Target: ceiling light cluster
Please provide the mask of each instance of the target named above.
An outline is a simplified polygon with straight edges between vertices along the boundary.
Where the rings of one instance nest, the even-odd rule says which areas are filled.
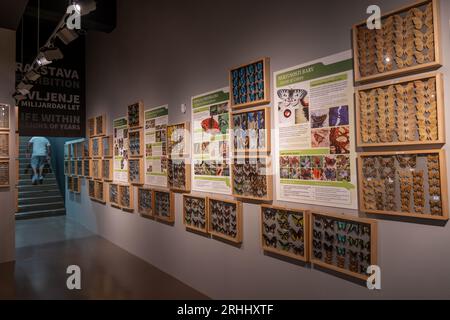
[[[63,17],[58,25],[43,47],[40,50],[37,56],[31,65],[30,70],[25,73],[20,83],[16,87],[16,91],[13,95],[17,105],[21,101],[26,99],[34,84],[40,77],[40,68],[50,64],[54,61],[61,60],[64,56],[61,50],[55,45],[57,38],[66,46],[79,37],[83,32],[82,30],[69,29],[66,22],[70,14],[66,13]],[[96,1],[91,0],[74,1],[72,5],[74,5],[77,12],[82,16],[86,15],[95,10],[96,10]]]

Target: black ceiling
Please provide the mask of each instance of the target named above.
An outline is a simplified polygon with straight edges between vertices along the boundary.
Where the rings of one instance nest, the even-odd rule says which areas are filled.
[[[26,7],[28,0],[2,0],[0,3],[0,28],[4,28],[9,29],[16,30],[19,25],[22,16]]]

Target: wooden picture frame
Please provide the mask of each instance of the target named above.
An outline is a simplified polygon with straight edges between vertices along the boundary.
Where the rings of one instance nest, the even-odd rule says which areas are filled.
[[[111,136],[108,136],[102,137],[102,154],[104,158],[112,158],[113,156],[113,147],[114,149],[113,142],[113,136],[109,135]]]
[[[102,180],[106,182],[112,182],[113,180],[113,160],[111,159],[103,159],[102,162]]]
[[[239,109],[259,105],[270,104],[271,95],[270,94],[270,58],[266,57],[263,57],[245,64],[234,67],[229,71],[229,79],[230,105],[231,109]],[[262,66],[262,70],[260,71],[260,66]]]
[[[412,61],[410,66],[409,62],[404,66],[399,65],[396,61],[397,56],[395,50],[390,49],[392,52],[390,59],[386,59],[386,53],[380,54],[379,61],[380,67],[376,66],[376,59],[377,55],[373,52],[371,53],[375,56],[371,67],[377,71],[366,74],[362,74],[362,70],[360,58],[360,47],[358,43],[363,43],[372,49],[376,48],[374,39],[378,30],[369,30],[366,26],[366,21],[361,22],[353,26],[352,32],[353,42],[353,50],[355,77],[355,82],[359,83],[385,79],[394,78],[403,75],[421,72],[426,70],[437,69],[442,65],[441,54],[440,39],[441,35],[440,30],[440,17],[439,0],[425,0],[411,4],[385,14],[381,17],[383,25],[390,25],[386,22],[395,17],[407,15],[409,10],[419,9],[424,14],[427,5],[431,5],[430,15],[432,15],[432,26],[428,27],[429,31],[433,33],[433,43],[434,59],[428,59],[430,61],[421,63],[412,56],[411,57]],[[393,33],[388,33],[383,38],[391,35],[395,37]],[[363,28],[365,33],[363,38],[363,33],[359,34]],[[411,47],[417,50],[413,42]],[[384,65],[382,72],[380,70],[381,65]],[[365,38],[366,36],[371,38],[371,41]],[[394,63],[397,69],[393,69]],[[393,48],[393,44],[388,44]],[[414,42],[414,39],[410,40]]]
[[[243,225],[242,206],[242,202],[233,200],[228,200],[212,197],[208,197],[208,232],[214,237],[220,238],[235,244],[241,244],[243,237]],[[235,236],[230,235],[223,232],[219,232],[215,226],[214,228],[215,215],[219,214],[218,210],[222,209],[216,208],[219,204],[224,208],[225,206],[229,207],[234,208],[236,219]],[[224,218],[226,213],[219,213]],[[221,227],[222,229],[226,222],[225,220]],[[213,203],[216,202],[217,204]]]
[[[95,159],[99,159],[102,158],[103,147],[102,146],[102,137],[95,137],[90,139],[90,157]]]
[[[92,138],[95,137],[96,133],[96,129],[95,127],[96,123],[96,119],[94,118],[88,118],[87,125],[87,136],[88,138]]]
[[[208,197],[197,196],[193,195],[183,195],[183,222],[186,229],[207,234],[208,232]],[[199,222],[197,226],[194,221],[193,223],[193,218],[197,218]],[[199,209],[192,208],[195,204]],[[198,215],[198,218],[193,215]],[[201,227],[203,223],[204,227]]]
[[[95,200],[100,203],[105,204],[106,204],[105,195],[105,183],[102,181],[95,181]]]
[[[70,165],[71,167],[71,161],[69,160],[65,160],[64,163],[64,175],[66,176],[70,175],[71,170]]]
[[[128,182],[133,185],[143,185],[144,183],[144,163],[143,159],[139,158],[140,159],[129,159],[128,162]]]
[[[230,122],[232,137],[232,146],[233,153],[271,153],[271,116],[269,107],[262,106],[264,107],[258,107],[242,110],[232,112]],[[260,147],[261,140],[263,140],[264,145]],[[263,115],[263,121],[260,120],[260,115]],[[254,126],[257,128],[249,128],[252,122],[252,127]],[[262,128],[258,128],[258,127],[263,124]],[[239,128],[235,127],[239,125]]]
[[[445,144],[446,140],[445,132],[444,95],[444,90],[443,75],[440,73],[428,73],[419,75],[406,77],[358,87],[355,92],[356,110],[356,127],[357,147],[372,147],[424,145],[435,144]],[[419,83],[426,87],[430,80],[435,84],[436,92],[426,92],[431,103],[423,104],[424,111],[414,111],[414,116],[410,121],[415,124],[415,130],[409,130],[414,136],[414,140],[399,141],[398,137],[396,121],[396,117],[398,106],[397,98],[395,87],[400,86],[403,88],[415,86]],[[364,107],[361,101],[364,97],[370,97],[372,94],[378,106],[380,99],[379,91],[384,91],[384,98],[386,102],[384,105],[385,110],[375,109],[375,105],[371,106],[367,105]],[[416,105],[409,103],[406,105],[414,110],[420,105],[413,92],[411,99],[417,103]],[[363,113],[365,108],[370,108],[372,113],[372,121]],[[371,137],[370,140],[376,137],[376,142],[365,142],[363,136],[363,132],[367,132],[367,138]],[[379,127],[379,120],[385,117],[386,125],[382,131]],[[428,124],[421,127],[419,120],[422,116],[424,122],[430,123],[431,130],[427,129]],[[435,112],[436,118],[425,118],[425,110],[428,113]],[[394,104],[386,104],[388,95]],[[380,142],[383,140],[394,140],[391,142]],[[376,130],[376,135],[372,134],[371,130]],[[417,88],[415,94],[418,95]],[[390,116],[386,116],[388,111]],[[431,121],[436,122],[431,125]],[[424,101],[428,98],[423,97]]]
[[[167,154],[168,158],[186,158],[190,156],[190,122],[180,122],[182,123],[172,124],[167,126],[166,142]]]
[[[103,174],[102,167],[102,160],[100,159],[91,159],[90,161],[91,177],[95,180],[102,180],[102,172]]]
[[[364,272],[369,265],[377,265],[377,247],[378,237],[376,220],[362,218],[341,214],[335,214],[313,211],[310,214],[309,232],[310,262],[314,265],[366,281],[369,275]],[[326,250],[327,242],[330,243],[331,250]],[[341,263],[343,258],[344,264]]]
[[[75,160],[76,166],[76,175],[74,176],[81,177],[83,176],[83,160],[79,159],[77,160]]]
[[[93,180],[88,180],[88,195],[90,199],[91,197],[91,200],[95,200],[96,196],[95,189],[95,181]]]
[[[449,218],[448,195],[447,177],[446,158],[444,149],[431,150],[394,151],[382,152],[367,152],[358,154],[358,177],[360,184],[359,190],[360,204],[360,211],[370,214],[376,214],[380,215],[409,217],[421,219],[447,221]],[[364,162],[366,158],[378,159],[382,157],[392,158],[394,162],[393,165],[394,170],[393,177],[387,176],[384,180],[379,176],[381,175],[376,166],[380,167],[379,160],[374,163],[373,176],[376,172],[376,177],[368,179],[368,174],[364,172]],[[431,175],[436,176],[435,182],[439,181],[439,185],[430,189],[430,164],[428,160],[428,156],[438,156],[438,162],[436,166],[439,170]],[[372,197],[374,185],[381,182],[380,197],[381,195],[384,205],[383,211],[379,208],[377,203],[371,205],[368,203]],[[392,181],[392,207],[389,207],[389,202],[383,200],[388,196],[389,188],[382,182],[387,180]],[[410,158],[412,163],[416,162],[413,168],[409,167],[401,168],[399,161],[402,157]],[[432,207],[436,207],[440,214],[432,214]],[[422,213],[415,211],[423,209]],[[419,157],[424,158],[427,156],[427,159],[418,159]],[[388,167],[383,164],[383,169]],[[419,165],[423,169],[417,169]],[[417,172],[418,176],[414,177]],[[428,185],[428,189],[424,188]]]
[[[119,198],[119,184],[115,183],[109,183],[108,186],[108,201],[111,205],[112,206],[120,209]]]
[[[10,164],[9,160],[0,160],[0,188],[6,188],[10,187]]]
[[[181,158],[177,159],[167,159],[167,180],[169,189],[174,192],[179,193],[189,193],[191,190],[191,164],[185,163],[190,159],[186,158]],[[175,179],[175,177],[180,175],[184,175],[184,179]]]
[[[69,192],[73,192],[73,177],[71,176],[67,176],[67,189]]]
[[[90,139],[86,139],[82,142],[81,143],[82,153],[81,157],[84,159],[89,159],[90,157]]]
[[[129,130],[128,133],[128,147],[129,157],[132,158],[139,158],[144,156],[145,152],[145,148],[144,133],[142,127],[141,129],[135,130]]]
[[[128,106],[127,109],[127,115],[128,125],[130,130],[133,129],[142,128],[144,125],[144,105],[142,101],[138,102]]]
[[[169,223],[175,223],[174,200],[174,193],[170,191],[159,189],[153,189],[153,215],[157,220]]]
[[[138,200],[138,210],[137,210],[140,215],[147,217],[153,217],[154,215],[154,209],[153,204],[154,206],[153,194],[153,190],[149,188],[143,187],[139,187],[137,196]]]
[[[7,104],[0,103],[0,131],[10,131],[10,106]]]
[[[72,177],[72,192],[76,194],[80,194],[81,192],[81,181],[79,177]]]
[[[91,160],[89,159],[83,159],[83,175],[86,179],[90,179],[92,178],[91,167]]]
[[[95,136],[99,137],[107,135],[106,134],[106,114],[101,114],[103,115],[96,116],[95,119]]]
[[[10,137],[9,132],[1,132],[0,130],[0,159],[9,159],[10,157]]]
[[[280,256],[284,256],[305,262],[309,261],[309,236],[309,211],[307,210],[268,205],[261,205],[261,242],[263,251],[272,253]],[[288,240],[285,240],[279,230],[285,230],[288,234]],[[287,218],[286,222],[280,219],[281,213],[286,214]],[[290,217],[296,215],[301,216],[301,220],[290,219]],[[287,229],[281,228],[280,224],[286,223],[289,225]],[[283,244],[286,244],[287,250],[283,248]],[[295,236],[298,240],[293,240]],[[275,245],[272,244],[275,240]],[[294,242],[297,242],[297,247]]]
[[[273,183],[272,160],[271,156],[239,156],[231,159],[231,184],[233,197],[240,199],[246,199],[256,201],[273,201]],[[264,171],[265,175],[259,174],[248,177],[243,171],[243,166],[247,165],[251,164],[254,172],[260,173]],[[243,190],[250,188],[245,187],[245,183],[248,183],[256,194],[249,194]],[[264,181],[263,185],[254,185],[251,179],[260,179],[261,183]],[[263,181],[261,177],[265,176]],[[265,186],[265,193],[264,191]]]
[[[119,205],[123,211],[132,212],[130,213],[134,212],[134,200],[133,195],[134,191],[134,187],[130,185],[120,184],[119,187]]]

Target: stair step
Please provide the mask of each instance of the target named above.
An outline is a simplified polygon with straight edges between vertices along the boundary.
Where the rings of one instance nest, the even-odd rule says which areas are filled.
[[[55,202],[45,203],[44,203],[21,205],[18,206],[18,212],[23,213],[23,212],[38,211],[42,211],[56,209],[64,209],[64,202],[60,201]]]
[[[61,197],[60,190],[57,188],[53,189],[45,190],[23,191],[20,191],[18,195],[19,199],[37,198],[39,197],[52,195],[57,194]]]
[[[61,202],[63,201],[62,197],[59,193],[55,193],[51,194],[49,193],[40,197],[31,197],[25,198],[19,197],[19,205],[26,205],[39,204],[46,203]]]
[[[31,219],[41,217],[46,217],[63,215],[67,214],[65,209],[56,209],[54,210],[33,211],[32,211],[24,213],[16,213],[15,218],[16,216],[16,220],[20,220]]]
[[[54,178],[44,178],[44,179],[42,184],[38,183],[38,185],[56,185],[57,183],[56,179]],[[30,179],[25,179],[23,180],[19,180],[19,186],[33,186],[32,184],[32,180]]]
[[[44,184],[42,185],[20,185],[18,186],[19,192],[30,191],[46,191],[50,190],[59,189],[57,184]]]
[[[32,173],[23,173],[23,174],[19,172],[19,180],[30,180],[32,177]],[[53,173],[43,172],[43,175],[44,179],[55,179],[55,174]]]

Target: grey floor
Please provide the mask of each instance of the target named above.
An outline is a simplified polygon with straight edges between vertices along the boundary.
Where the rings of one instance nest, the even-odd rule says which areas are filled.
[[[62,216],[21,221],[17,221],[16,232],[16,263],[0,264],[0,299],[208,299],[204,295],[153,266],[104,239],[93,234],[78,224]],[[81,269],[81,282],[82,290],[68,291],[66,284],[67,277],[66,270],[69,265],[78,265]]]

